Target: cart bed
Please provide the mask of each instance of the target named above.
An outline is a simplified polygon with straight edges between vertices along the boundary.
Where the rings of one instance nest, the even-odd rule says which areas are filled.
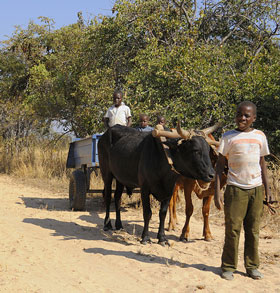
[[[68,155],[66,164],[66,168],[73,168],[78,169],[86,166],[87,167],[97,167],[99,166],[97,145],[99,138],[103,135],[101,134],[95,134],[90,137],[79,139],[70,143]]]

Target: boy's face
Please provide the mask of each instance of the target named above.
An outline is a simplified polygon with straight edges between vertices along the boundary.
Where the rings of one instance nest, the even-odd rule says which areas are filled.
[[[160,125],[165,125],[166,121],[165,122],[165,118],[161,117],[158,122],[159,122]]]
[[[255,115],[253,108],[250,106],[246,106],[244,105],[239,107],[238,106],[236,114],[235,119],[237,126],[238,130],[243,132],[247,132],[251,130],[251,126],[252,124],[256,119],[256,113]]]
[[[122,99],[122,95],[120,93],[116,93],[115,95],[114,93],[113,100],[113,101],[116,107],[119,107],[121,105]]]
[[[140,118],[140,126],[144,128],[148,126],[148,124],[149,120],[147,116],[144,116]]]

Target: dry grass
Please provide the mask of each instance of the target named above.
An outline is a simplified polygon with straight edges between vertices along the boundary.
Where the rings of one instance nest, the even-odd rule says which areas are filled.
[[[63,150],[49,149],[43,150],[35,146],[31,153],[26,151],[22,152],[20,157],[16,161],[12,161],[14,166],[11,173],[15,175],[26,177],[39,178],[48,178],[48,179],[56,177],[61,179],[66,177],[66,162],[65,158],[67,157],[68,150]]]
[[[49,141],[33,141],[25,146],[18,148],[16,146],[7,148],[7,144],[3,143],[0,146],[0,172],[22,178],[29,178],[57,180],[68,181],[69,174],[69,170],[66,169],[66,163],[69,145],[68,146],[68,141],[62,141],[56,144],[53,144]]]

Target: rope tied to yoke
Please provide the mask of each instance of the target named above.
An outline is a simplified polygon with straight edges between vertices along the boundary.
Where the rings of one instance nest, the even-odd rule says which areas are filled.
[[[175,173],[180,174],[175,168],[173,162],[173,160],[172,160],[169,148],[166,144],[163,143],[167,141],[167,139],[166,138],[161,136],[160,139],[160,140],[162,144],[165,155],[169,165],[170,165],[172,171],[177,172]]]
[[[162,136],[159,137],[159,138],[161,142],[163,148],[167,161],[171,168],[171,170],[178,174],[180,174],[175,168],[173,164],[173,161],[171,156],[169,147],[165,144],[163,143],[167,141],[166,137]],[[155,130],[164,130],[163,126],[159,124],[155,126]]]

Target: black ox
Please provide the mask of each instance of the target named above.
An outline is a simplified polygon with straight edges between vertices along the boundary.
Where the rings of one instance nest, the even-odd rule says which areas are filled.
[[[176,181],[180,175],[209,182],[214,179],[214,172],[209,155],[209,145],[203,135],[197,133],[190,136],[190,132],[182,129],[179,124],[176,131],[172,132],[160,131],[155,130],[153,134],[151,133],[140,132],[132,128],[116,125],[105,132],[99,140],[98,145],[99,163],[102,176],[104,183],[104,195],[106,206],[106,216],[104,222],[104,230],[112,229],[110,217],[110,209],[112,186],[111,188],[113,178],[116,178],[116,190],[114,196],[115,201],[116,217],[115,227],[118,230],[123,228],[121,220],[120,210],[121,196],[125,185],[128,191],[140,186],[142,205],[143,205],[144,227],[142,234],[142,243],[150,242],[148,227],[152,214],[150,206],[150,193],[161,203],[159,213],[160,223],[157,236],[159,243],[163,244],[168,243],[164,230],[164,224],[168,207]],[[164,143],[160,138],[153,136],[161,136],[162,134],[168,137]],[[215,126],[204,131],[204,133],[210,133],[216,129]],[[168,151],[165,150],[166,146],[168,146]]]

